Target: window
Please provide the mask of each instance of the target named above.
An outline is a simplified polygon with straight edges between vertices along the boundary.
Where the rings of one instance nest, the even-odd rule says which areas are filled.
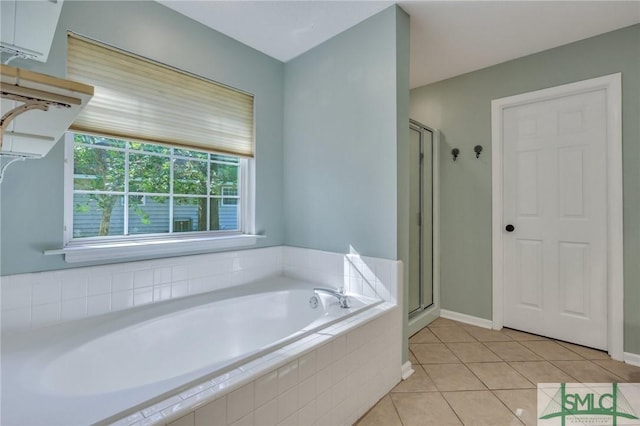
[[[203,231],[242,231],[240,210],[242,169],[248,160],[237,157],[147,143],[129,141],[72,132],[68,138],[73,154],[73,201],[72,238],[146,236]]]
[[[253,95],[90,39],[68,32],[67,77],[94,86],[95,94],[71,126],[65,140],[65,248],[58,250],[47,250],[47,254],[64,254],[67,262],[109,259],[124,257],[182,253],[217,248],[229,248],[255,244],[253,208],[254,191],[253,180],[254,132]]]

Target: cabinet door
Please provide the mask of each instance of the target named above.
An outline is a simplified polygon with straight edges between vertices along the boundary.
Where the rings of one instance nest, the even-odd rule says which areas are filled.
[[[47,60],[64,0],[35,0],[31,1],[1,0],[0,5],[1,26],[0,35],[0,41],[3,48],[20,51],[28,58],[43,62]]]

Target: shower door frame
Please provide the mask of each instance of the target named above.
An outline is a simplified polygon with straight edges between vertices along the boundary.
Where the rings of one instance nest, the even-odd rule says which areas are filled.
[[[406,304],[408,316],[408,336],[410,336],[418,331],[440,316],[440,302],[439,237],[439,169],[438,165],[440,134],[438,130],[425,125],[411,118],[409,127],[424,134],[425,130],[432,133],[432,140],[431,144],[432,150],[431,164],[432,178],[431,186],[432,192],[432,278],[432,301],[431,305],[420,308],[412,313],[408,312],[409,301],[408,300],[408,291],[407,296]],[[425,259],[420,256],[421,275]],[[422,163],[421,169],[424,170],[426,164]],[[421,286],[424,285],[421,278]],[[425,210],[421,206],[421,211]],[[422,300],[422,292],[420,297]]]

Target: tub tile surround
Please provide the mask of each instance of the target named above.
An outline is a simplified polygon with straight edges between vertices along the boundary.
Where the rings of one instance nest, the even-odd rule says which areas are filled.
[[[316,332],[215,378],[206,380],[163,400],[156,400],[140,410],[124,413],[125,418],[115,419],[115,425],[238,425],[297,424],[342,425],[352,424],[370,408],[400,380],[401,352],[401,311],[397,303],[401,298],[401,262],[360,256],[356,253],[342,254],[284,246],[267,248],[182,257],[0,277],[2,320],[2,331],[12,333],[186,296],[234,286],[278,275],[307,280],[332,288],[343,285],[348,292],[382,298],[383,303]]]
[[[182,401],[159,411],[163,416],[161,421],[153,421],[152,424],[225,426],[239,424],[248,425],[313,425],[351,425],[370,408],[400,380],[400,336],[396,331],[400,318],[400,309],[393,305],[385,303],[355,316],[359,325],[347,332],[335,335],[323,331],[302,339],[302,344],[287,346],[269,355],[270,360],[255,360],[253,368],[237,374],[234,378],[217,384],[185,399],[192,392],[186,391],[181,394]],[[158,413],[147,408],[147,416],[142,418],[135,413],[115,423],[119,426],[131,425],[140,426]],[[166,403],[162,401],[155,406],[161,407]]]
[[[1,293],[2,331],[36,328],[60,322],[98,315],[162,301],[234,286],[276,275],[282,274],[282,246],[261,249],[188,256],[46,272],[22,274],[0,277]]]
[[[284,246],[283,251],[283,271],[284,275],[300,279],[305,279],[334,288],[336,282],[342,282],[346,291],[370,297],[379,297],[394,304],[397,300],[396,262],[384,259],[362,256],[356,253],[342,254]]]
[[[50,325],[60,322],[89,317],[171,299],[222,289],[281,274],[294,278],[315,282],[321,285],[334,288],[341,282],[347,291],[370,297],[378,296],[384,300],[396,302],[397,287],[395,283],[395,261],[361,256],[354,254],[344,254],[284,246],[258,249],[188,256],[46,272],[22,274],[0,277],[1,301],[1,323],[2,331],[22,330]]]

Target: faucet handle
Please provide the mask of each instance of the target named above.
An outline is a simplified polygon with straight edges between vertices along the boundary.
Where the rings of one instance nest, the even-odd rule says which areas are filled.
[[[336,289],[337,292],[343,295],[347,294],[346,293],[346,290],[344,286],[341,286]]]
[[[344,295],[339,298],[339,303],[341,308],[349,308],[351,307],[351,303],[349,297],[345,295]]]

